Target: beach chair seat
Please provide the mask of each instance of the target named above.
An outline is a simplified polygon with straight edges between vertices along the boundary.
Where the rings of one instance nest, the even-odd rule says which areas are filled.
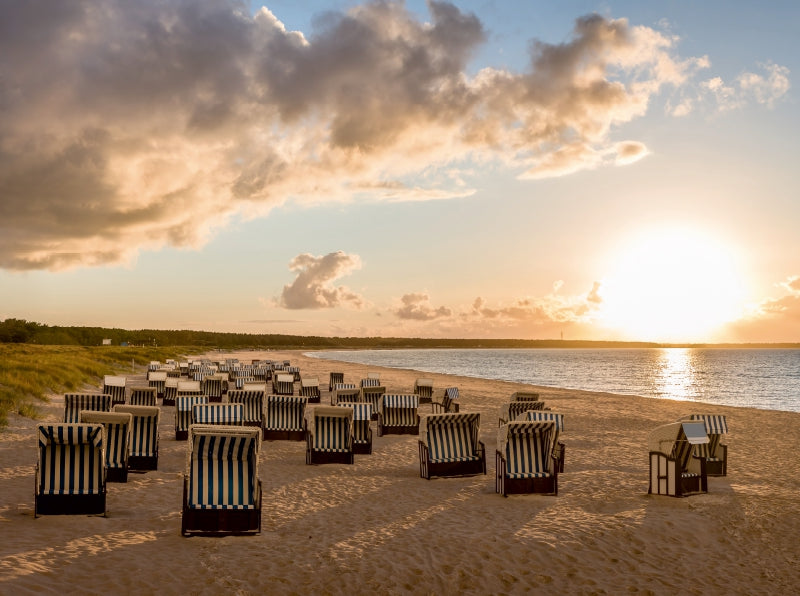
[[[102,394],[106,394],[111,395],[112,399],[111,405],[112,407],[117,404],[122,404],[126,403],[126,377],[122,376],[105,375],[104,378]]]
[[[111,396],[107,394],[73,393],[68,393],[64,395],[65,408],[64,419],[64,423],[76,423],[80,422],[80,414],[81,410],[101,411],[107,412],[111,410]]]
[[[379,407],[381,398],[386,392],[386,386],[377,386],[361,387],[361,395],[359,401],[371,404],[372,418],[373,420],[377,420]]]
[[[131,405],[142,405],[154,407],[157,406],[157,389],[154,387],[137,387],[135,386],[130,388],[130,396],[127,402]]]
[[[336,406],[340,402],[354,402],[361,401],[361,389],[357,388],[354,384],[343,383],[341,384],[336,384],[330,395],[331,399],[331,405]]]
[[[329,381],[329,391],[333,390],[335,384],[339,384],[344,383],[344,372],[330,372]]]
[[[683,420],[699,421],[703,422],[709,440],[708,444],[697,444],[694,455],[706,458],[706,476],[727,476],[727,461],[728,445],[722,441],[724,437],[728,432],[727,420],[725,415],[702,414],[691,414]]]
[[[243,407],[241,403],[210,403],[197,404],[192,407],[192,424],[207,425],[243,426]]]
[[[187,469],[184,480],[181,532],[185,536],[196,534],[214,535],[258,534],[261,530],[262,493],[258,470],[261,435],[260,430],[252,427],[235,427],[192,425],[189,431],[189,449]]]
[[[373,412],[371,403],[359,402],[340,402],[336,405],[340,407],[347,407],[353,410],[353,452],[356,454],[372,454],[372,432],[370,424]]]
[[[420,438],[418,442],[420,462],[420,476],[429,479],[434,476],[466,476],[486,473],[485,446],[479,439],[480,431],[480,413],[444,413],[442,414],[432,414],[421,421]]]
[[[289,440],[300,441],[305,440],[305,432],[304,417],[306,410],[307,398],[300,396],[273,395],[266,395],[264,435],[264,440]]]
[[[694,455],[697,445],[707,445],[709,440],[705,430],[705,424],[701,421],[690,421],[688,422],[676,422],[658,427],[651,432],[648,439],[650,466],[650,481],[648,493],[678,497],[707,492],[706,458]]]
[[[180,441],[188,439],[189,429],[192,423],[192,410],[195,405],[208,404],[208,397],[204,395],[189,395],[185,396],[176,397],[174,406],[175,408],[175,439]]]
[[[130,448],[130,438],[132,426],[132,417],[130,413],[116,412],[102,412],[85,410],[80,413],[81,423],[86,424],[102,424],[105,432],[105,454],[106,476],[107,482],[126,483],[128,476],[128,464]]]
[[[38,457],[36,467],[36,488],[34,498],[34,515],[77,514],[106,514],[106,471],[104,451],[104,428],[102,424],[56,423],[38,425]]]
[[[253,426],[263,430],[264,426],[264,409],[265,393],[264,389],[256,390],[242,389],[244,390],[230,390],[227,394],[228,403],[242,405],[242,424],[245,426]]]
[[[404,434],[419,435],[420,417],[418,413],[419,402],[416,394],[385,394],[380,398],[377,431],[379,437],[385,434]]]
[[[457,401],[459,394],[457,387],[447,387],[444,391],[441,401],[437,401],[431,400],[431,409],[432,413],[458,413],[460,408],[459,404]]]
[[[419,396],[419,403],[431,403],[433,394],[433,380],[429,378],[416,378],[414,386],[413,393]]]
[[[164,398],[165,384],[168,376],[166,371],[160,370],[149,371],[147,375],[148,385],[151,387],[155,387],[157,392],[158,397]]]
[[[532,411],[543,410],[544,406],[544,402],[536,401],[512,401],[501,405],[499,413],[498,428],[511,421],[520,419],[528,411]]]
[[[129,470],[144,471],[158,469],[159,436],[160,408],[151,406],[137,406],[120,404],[114,407],[114,412],[127,413],[132,415],[130,441],[130,453],[128,463]]]
[[[226,374],[213,374],[205,377],[201,382],[201,388],[204,394],[208,396],[210,403],[221,403],[223,399],[223,395],[228,391],[228,378]]]
[[[294,391],[294,374],[282,372],[273,376],[273,393],[279,395],[293,395]]]
[[[353,450],[353,410],[349,408],[326,406],[317,406],[306,410],[305,415],[306,441],[306,463],[310,465],[317,464],[337,463],[350,464],[354,463]]]
[[[554,495],[558,495],[558,463],[553,454],[552,447],[554,442],[553,436],[556,431],[556,422],[551,420],[543,421],[528,421],[518,420],[509,422],[499,428],[496,455],[496,492],[503,495],[535,493]]]
[[[517,391],[512,393],[510,401],[514,402],[521,401],[531,401],[535,402],[540,400],[540,395],[538,392],[526,391]]]
[[[528,410],[516,419],[518,420],[539,422],[550,421],[555,422],[555,427],[551,436],[551,444],[552,456],[556,463],[558,474],[564,473],[565,451],[565,444],[559,440],[560,433],[564,431],[564,415],[552,411]]]
[[[320,403],[321,395],[319,387],[319,381],[318,377],[304,376],[300,378],[300,390],[299,392],[300,396],[306,397],[309,403]]]

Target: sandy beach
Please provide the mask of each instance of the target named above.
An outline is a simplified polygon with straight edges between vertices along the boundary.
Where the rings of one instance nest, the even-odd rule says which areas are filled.
[[[545,405],[565,415],[566,464],[557,496],[496,494],[494,477],[499,407],[514,391],[532,388],[526,385],[335,362],[303,356],[301,352],[214,353],[211,357],[290,359],[305,374],[318,375],[326,404],[329,371],[343,371],[347,381],[355,382],[377,369],[389,391],[410,392],[417,377],[433,378],[437,397],[447,386],[459,387],[461,410],[481,413],[481,437],[487,448],[487,475],[462,478],[420,479],[417,436],[375,436],[373,455],[356,455],[354,465],[305,465],[305,442],[263,442],[259,469],[263,487],[262,534],[242,537],[182,537],[180,533],[182,489],[188,443],[174,441],[173,408],[162,408],[158,471],[130,474],[127,484],[108,483],[107,516],[34,516],[35,420],[12,415],[0,438],[0,594],[82,593],[283,594],[516,594],[520,593],[791,594],[800,590],[800,465],[800,414],[727,407],[540,387]],[[709,478],[708,493],[681,499],[648,495],[647,435],[653,428],[693,412],[726,414],[730,431],[728,477]],[[43,421],[62,420],[63,395],[41,407]],[[129,376],[128,384],[144,384],[144,372]],[[429,415],[431,406],[424,404],[419,413]]]

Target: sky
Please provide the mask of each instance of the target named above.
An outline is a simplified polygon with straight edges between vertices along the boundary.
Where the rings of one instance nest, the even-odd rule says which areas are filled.
[[[800,3],[718,1],[567,1],[355,2],[334,0],[246,2],[221,0],[0,1],[0,319],[19,318],[46,324],[336,336],[631,340],[673,342],[800,342],[800,225],[798,95]]]

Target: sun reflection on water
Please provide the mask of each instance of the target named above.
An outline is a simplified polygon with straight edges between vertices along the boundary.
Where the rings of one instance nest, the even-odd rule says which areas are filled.
[[[682,400],[691,400],[697,398],[696,373],[694,363],[694,355],[692,350],[688,348],[663,348],[660,353],[655,382],[657,394],[671,399]]]

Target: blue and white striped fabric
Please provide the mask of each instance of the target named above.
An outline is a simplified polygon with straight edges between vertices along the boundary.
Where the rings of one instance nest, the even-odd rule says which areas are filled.
[[[260,429],[232,429],[194,425],[190,428],[190,438],[188,507],[195,509],[255,509],[258,501],[258,456],[260,449]]]
[[[429,459],[430,463],[439,463],[469,461],[481,459],[476,450],[479,441],[480,413],[444,413],[442,414],[433,414],[423,419],[421,432],[423,436],[423,441],[428,445]]]
[[[366,379],[361,379],[360,384],[361,387],[376,387],[380,386],[380,378],[364,378]]]
[[[722,435],[728,433],[727,421],[725,415],[692,414],[689,419],[704,422],[706,432],[709,439],[709,443],[704,445],[697,445],[697,455],[713,461],[718,461],[722,459],[717,456],[717,449],[721,441]]]
[[[220,374],[205,376],[201,383],[203,393],[211,398],[221,398],[224,392],[224,387],[226,378]]]
[[[242,420],[245,425],[252,425],[256,424],[260,426],[263,420],[265,393],[263,390],[232,390],[227,393],[229,403],[236,404],[241,404],[243,409]]]
[[[79,495],[102,494],[105,484],[104,429],[102,424],[64,423],[66,424],[43,424],[38,427],[39,460],[38,467],[37,488],[38,494],[57,495]]]
[[[136,457],[155,457],[158,453],[160,407],[123,405],[116,405],[113,412],[132,414],[131,431],[130,455]]]
[[[130,436],[132,424],[132,417],[130,413],[114,412],[101,412],[85,410],[80,413],[81,423],[87,424],[102,424],[105,432],[105,456],[106,466],[111,469],[127,469],[130,446]]]
[[[386,390],[385,386],[376,386],[374,387],[365,387],[361,389],[361,397],[359,401],[362,401],[371,404],[373,412],[378,412],[381,397],[385,394]]]
[[[112,405],[125,403],[126,399],[126,377],[120,376],[104,375],[103,392],[105,394],[111,395],[112,399]]]
[[[535,411],[529,410],[524,413],[521,419],[527,421],[551,421],[555,423],[555,427],[558,432],[564,431],[564,415],[562,414],[550,411]]]
[[[255,376],[249,375],[240,375],[242,376],[237,376],[234,382],[237,390],[243,390],[244,386],[248,384],[253,384],[259,382]]]
[[[156,388],[157,394],[163,394],[166,381],[168,377],[167,372],[158,370],[160,371],[152,371],[148,373],[148,386]]]
[[[530,421],[512,421],[499,429],[498,445],[506,460],[506,476],[511,479],[542,477],[548,477],[552,474],[551,449],[553,442],[551,436],[555,431],[555,422],[551,421],[534,422]]]
[[[157,389],[154,387],[132,387],[128,404],[132,405],[157,406]]]
[[[381,398],[379,406],[382,418],[382,424],[387,427],[398,426],[414,426],[418,424],[419,396],[412,394],[384,394]]]
[[[208,404],[208,397],[203,395],[193,395],[191,396],[180,396],[175,399],[175,427],[176,433],[185,431],[187,433],[192,423],[192,409],[195,405]]]
[[[300,395],[307,397],[320,397],[319,382],[318,377],[302,377],[300,380]]]
[[[267,395],[266,400],[266,412],[265,429],[272,431],[302,431],[307,402],[307,398],[298,396]]]
[[[239,403],[209,403],[194,405],[192,409],[192,424],[211,425],[226,425],[241,426],[243,423],[243,406]]]
[[[300,372],[300,368],[297,366],[290,366],[286,368],[286,372],[293,375],[293,379],[295,382],[300,381],[301,377]]]
[[[415,382],[413,392],[418,395],[422,398],[428,398],[432,397],[433,393],[433,383],[432,379],[426,378],[418,378]]]
[[[280,395],[293,395],[294,379],[294,375],[290,373],[279,373],[273,376],[273,392]]]
[[[320,406],[310,410],[307,416],[309,420],[307,427],[312,436],[311,443],[315,451],[334,453],[352,452],[353,432],[353,410],[348,408]]]
[[[445,396],[451,400],[455,400],[458,399],[459,395],[459,391],[457,387],[449,387],[445,389]]]
[[[64,423],[78,423],[80,420],[80,414],[81,410],[101,411],[107,412],[111,410],[111,396],[107,394],[68,393],[64,395],[65,406]]]
[[[372,404],[361,402],[339,402],[338,407],[346,407],[353,410],[353,439],[354,443],[361,444],[368,443],[370,438],[369,435],[369,429],[373,411]]]
[[[501,425],[513,420],[517,420],[525,416],[527,411],[542,410],[544,406],[544,402],[514,401],[501,405],[499,417],[500,423]]]
[[[330,372],[329,377],[329,390],[333,390],[333,389],[336,384],[340,384],[344,383],[344,373],[340,372]]]

